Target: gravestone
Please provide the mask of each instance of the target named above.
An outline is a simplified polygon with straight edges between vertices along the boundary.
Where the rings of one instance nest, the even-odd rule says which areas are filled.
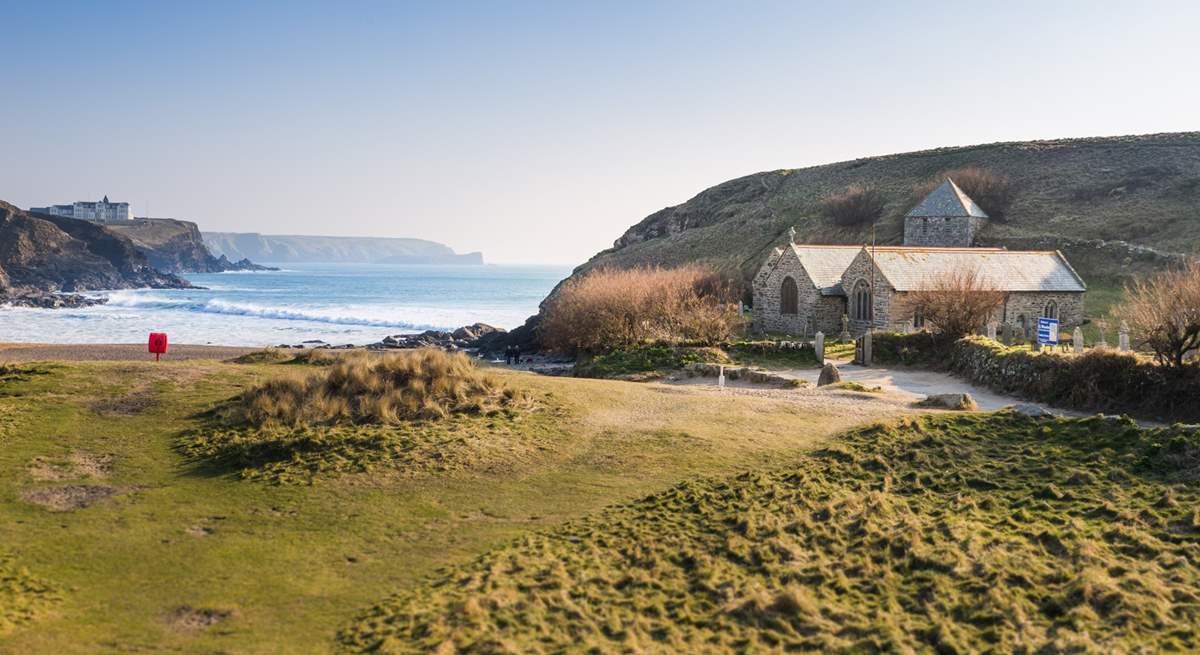
[[[873,361],[872,344],[872,334],[869,330],[862,336],[863,346],[863,366],[871,366]]]
[[[987,338],[994,341],[997,339],[997,324],[994,322],[989,322],[986,327],[987,331]]]
[[[849,329],[849,319],[847,314],[843,314],[842,319],[842,330],[839,336],[839,340],[844,343],[851,339],[851,335]]]
[[[1097,327],[1099,332],[1096,347],[1099,348],[1107,348],[1108,346],[1105,333],[1106,333],[1107,325],[1106,321],[1102,320],[1097,320]]]
[[[817,331],[814,340],[814,348],[815,354],[818,364],[824,364],[824,333],[820,331]]]
[[[1076,327],[1073,332],[1072,337],[1072,341],[1073,349],[1075,354],[1082,354],[1084,345],[1083,342],[1083,334],[1080,327]]]
[[[1130,352],[1129,332],[1129,328],[1126,322],[1122,321],[1119,327],[1119,350],[1122,352]]]

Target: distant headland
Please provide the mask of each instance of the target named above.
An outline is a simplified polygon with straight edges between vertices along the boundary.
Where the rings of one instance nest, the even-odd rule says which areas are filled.
[[[484,264],[482,252],[458,254],[448,246],[432,241],[410,238],[308,236],[304,235],[269,235],[254,233],[206,232],[202,236],[211,253],[234,261],[246,258],[254,261],[278,263],[364,263],[438,265],[480,265]]]

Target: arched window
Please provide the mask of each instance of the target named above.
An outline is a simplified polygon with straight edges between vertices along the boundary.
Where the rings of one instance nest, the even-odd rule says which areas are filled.
[[[790,315],[794,315],[798,313],[798,292],[797,285],[791,276],[784,278],[781,287],[781,314]]]
[[[871,321],[873,316],[873,306],[871,290],[869,284],[864,280],[860,280],[855,286],[851,298],[851,318],[860,321]]]
[[[917,307],[914,312],[913,324],[913,328],[917,330],[922,330],[925,326],[925,320],[924,309],[921,307]]]
[[[1045,306],[1043,313],[1043,317],[1047,318],[1058,319],[1058,309],[1056,301],[1049,301]]]

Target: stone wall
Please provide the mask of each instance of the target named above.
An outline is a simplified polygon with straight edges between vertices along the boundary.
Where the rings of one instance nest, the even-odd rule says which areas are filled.
[[[1012,292],[1001,309],[997,313],[997,323],[1021,324],[1020,317],[1025,316],[1027,329],[1027,337],[1032,337],[1036,332],[1037,318],[1043,316],[1047,304],[1052,301],[1058,304],[1058,316],[1061,332],[1083,323],[1083,293],[1059,292]]]
[[[818,328],[814,323],[822,297],[801,265],[793,250],[787,248],[779,257],[769,259],[754,280],[752,316],[753,329],[758,332],[771,332],[798,335],[812,335]],[[781,296],[783,280],[789,276],[795,281],[798,292],[797,313],[786,315],[781,313],[782,300]]]
[[[904,245],[915,246],[966,247],[972,246],[979,231],[982,227],[984,219],[973,217],[906,217],[904,229]]]
[[[904,320],[890,316],[897,294],[881,273],[875,270],[874,275],[875,288],[873,294],[873,321],[857,320],[851,315],[850,327],[853,334],[858,335],[866,332],[869,328],[878,329],[892,328],[898,330]],[[867,253],[860,253],[848,267],[842,278],[842,285],[847,295],[846,300],[847,314],[853,305],[853,290],[860,281],[872,282],[873,263]]]

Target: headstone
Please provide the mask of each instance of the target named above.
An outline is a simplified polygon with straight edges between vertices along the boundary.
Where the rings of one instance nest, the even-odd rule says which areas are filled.
[[[817,386],[823,386],[836,383],[841,381],[840,373],[835,365],[831,362],[824,365],[818,377]]]
[[[816,358],[819,364],[824,364],[824,333],[820,331],[815,333],[814,344],[814,349]]]
[[[1002,343],[1007,346],[1012,344],[1013,338],[1013,331],[1011,323],[1005,322],[1002,327]]]
[[[989,322],[986,327],[987,331],[987,338],[994,341],[997,339],[997,324],[994,322]]]
[[[1122,352],[1130,352],[1129,333],[1129,328],[1126,322],[1122,321],[1119,327],[1119,350]]]
[[[842,342],[846,342],[850,340],[851,336],[849,328],[849,319],[847,314],[843,314],[842,319],[842,330],[839,336],[839,340]]]
[[[904,334],[912,334],[915,330],[914,321],[910,319],[904,322],[902,330]]]
[[[1076,327],[1073,331],[1072,340],[1073,349],[1075,354],[1082,354],[1084,346],[1082,329],[1080,327]]]
[[[871,331],[868,330],[863,337],[863,366],[871,366],[873,361],[872,354],[872,336]]]
[[[1098,337],[1096,345],[1097,348],[1107,348],[1108,346],[1106,339],[1106,334],[1107,324],[1105,320],[1098,320],[1097,323],[1098,333]]]

